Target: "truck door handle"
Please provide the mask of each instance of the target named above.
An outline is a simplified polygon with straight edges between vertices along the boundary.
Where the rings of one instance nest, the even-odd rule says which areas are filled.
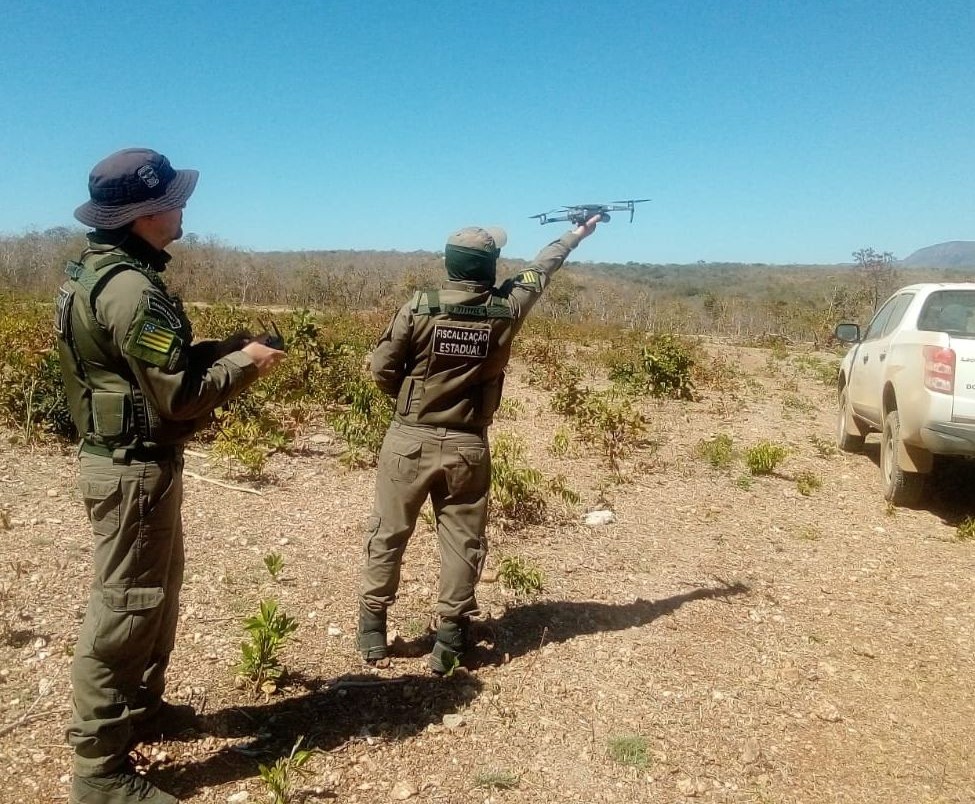
[[[879,359],[882,363],[884,361],[886,357],[886,353],[882,353],[879,355]]]
[[[868,362],[869,356],[870,355],[866,354],[863,357],[862,361],[865,365]]]

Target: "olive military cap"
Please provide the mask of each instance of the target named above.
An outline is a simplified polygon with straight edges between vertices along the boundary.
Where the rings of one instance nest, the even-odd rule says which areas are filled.
[[[134,148],[119,151],[107,157],[94,166],[89,177],[90,200],[76,209],[74,215],[82,224],[99,229],[116,229],[125,226],[140,217],[169,211],[184,206],[196,186],[199,175],[197,170],[175,170],[166,157],[150,149]]]

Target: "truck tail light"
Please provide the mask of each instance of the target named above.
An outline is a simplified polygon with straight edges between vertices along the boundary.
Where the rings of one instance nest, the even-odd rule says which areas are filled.
[[[923,350],[924,364],[924,386],[931,391],[953,395],[956,357],[953,349],[934,346],[925,346]]]

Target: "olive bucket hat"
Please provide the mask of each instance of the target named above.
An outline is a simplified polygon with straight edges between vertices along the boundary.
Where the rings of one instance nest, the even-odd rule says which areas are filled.
[[[507,243],[507,236],[503,229],[497,228],[466,227],[455,232],[449,236],[444,250],[445,264],[449,279],[461,281],[494,282],[496,275],[496,265],[501,248]]]
[[[448,246],[472,249],[489,253],[497,256],[496,252],[500,251],[507,243],[507,234],[501,227],[466,227],[451,234],[447,241]]]
[[[90,200],[77,208],[74,213],[75,218],[85,225],[99,229],[115,229],[123,227],[140,217],[169,211],[184,206],[194,189],[199,177],[198,170],[175,170],[166,157],[150,149],[133,148],[119,151],[107,157],[94,166],[89,177]]]

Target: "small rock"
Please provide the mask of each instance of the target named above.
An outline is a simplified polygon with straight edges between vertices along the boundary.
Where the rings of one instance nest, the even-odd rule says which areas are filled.
[[[56,489],[48,489],[46,493],[48,497],[54,498],[59,496],[59,491]]]
[[[330,437],[324,434],[314,434],[309,439],[310,443],[315,444],[325,444],[330,443],[331,440]]]
[[[409,799],[417,794],[417,788],[408,781],[400,780],[395,783],[392,788],[389,796],[394,800],[400,801]]]
[[[607,525],[616,522],[616,516],[613,511],[605,509],[597,509],[586,514],[584,521],[585,525],[594,527]]]
[[[333,637],[337,637],[342,635],[342,629],[338,626],[334,624],[329,624],[327,631],[328,636]]]
[[[833,723],[842,721],[843,717],[835,706],[831,704],[827,704],[820,708],[815,714],[817,718],[824,721]]]
[[[680,793],[687,797],[695,797],[707,791],[707,786],[704,780],[687,777],[677,782],[677,788]]]
[[[453,730],[459,728],[464,725],[465,721],[463,715],[454,713],[450,714],[444,714],[442,721],[444,726],[449,729]]]
[[[757,761],[761,755],[761,749],[757,739],[752,736],[745,741],[742,752],[742,762],[746,764],[751,764]]]
[[[239,791],[228,796],[227,800],[228,804],[243,804],[249,801],[250,797],[248,791]]]

